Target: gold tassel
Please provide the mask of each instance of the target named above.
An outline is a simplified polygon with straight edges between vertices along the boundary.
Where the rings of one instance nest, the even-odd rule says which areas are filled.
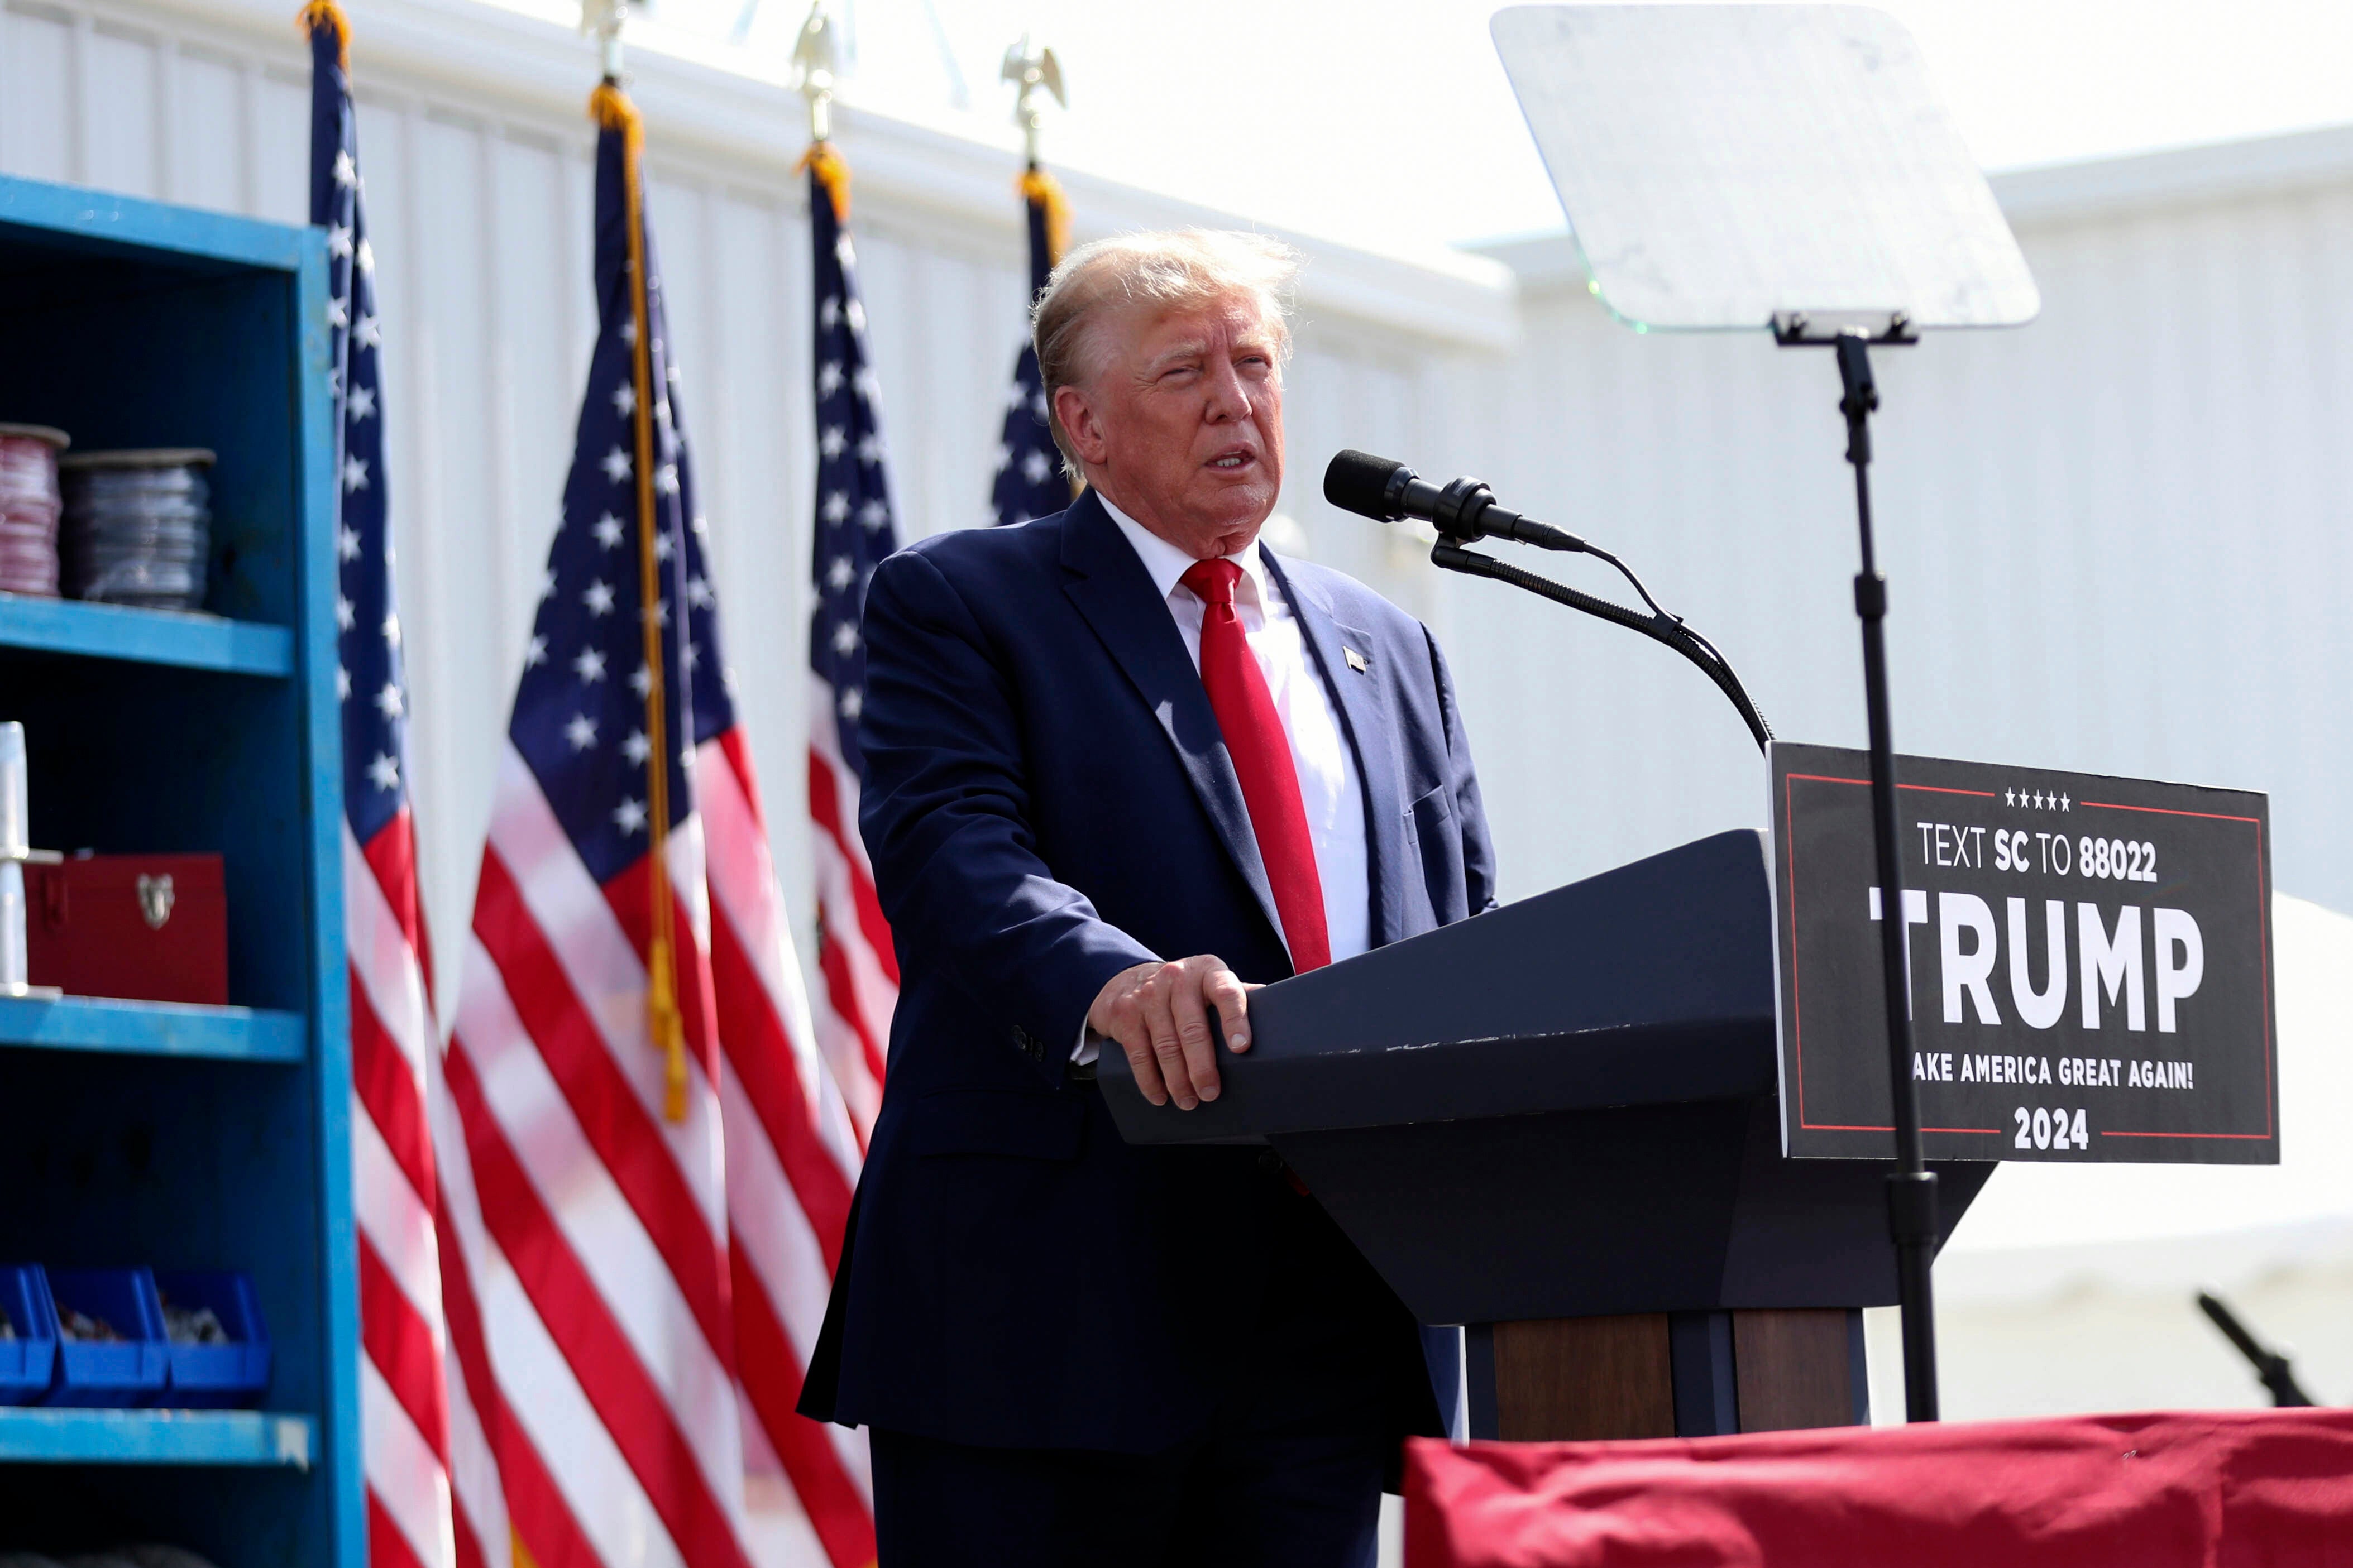
[[[312,37],[322,28],[332,28],[336,37],[338,62],[348,75],[350,30],[347,17],[335,0],[309,0],[298,15],[298,26],[307,37]]]
[[[588,105],[589,116],[600,130],[619,132],[626,137],[631,153],[630,166],[634,170],[636,160],[634,155],[641,145],[642,129],[640,118],[633,104],[617,83],[606,79],[592,91]],[[636,244],[633,240],[632,258],[636,256]],[[636,210],[632,195],[632,211]]]
[[[1028,202],[1041,206],[1045,212],[1050,268],[1059,263],[1066,248],[1070,214],[1068,201],[1058,181],[1039,167],[1032,165],[1024,172],[1019,182],[1020,193]]]
[[[828,141],[811,144],[795,168],[796,174],[813,170],[831,198],[837,222],[846,220],[849,213],[849,175],[846,163]]]
[[[589,112],[599,128],[624,137],[625,190],[631,310],[636,327],[632,364],[641,604],[645,664],[649,679],[646,700],[649,837],[649,934],[648,962],[648,1016],[651,1042],[665,1054],[665,1116],[673,1122],[687,1117],[688,1066],[678,994],[672,900],[666,854],[670,816],[665,675],[656,538],[659,526],[653,486],[655,461],[653,416],[656,395],[649,360],[652,342],[644,253],[640,115],[617,84],[607,80],[593,90]]]

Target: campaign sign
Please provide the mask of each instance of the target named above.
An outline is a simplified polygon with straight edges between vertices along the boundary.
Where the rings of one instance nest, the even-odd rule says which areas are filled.
[[[2265,796],[2259,794],[1925,758],[1895,759],[1915,1079],[1929,1159],[2275,1163],[2279,1160]],[[1876,865],[1866,752],[1777,742],[1770,749],[1783,1137],[1789,1156],[1889,1159],[1894,1151]]]

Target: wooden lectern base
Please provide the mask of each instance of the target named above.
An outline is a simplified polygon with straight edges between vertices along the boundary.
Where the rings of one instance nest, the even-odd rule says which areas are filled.
[[[1467,1331],[1470,1436],[1510,1440],[1575,1440],[1658,1437],[1867,1424],[1870,1417],[1860,1310],[1831,1309],[1631,1314],[1474,1325]]]

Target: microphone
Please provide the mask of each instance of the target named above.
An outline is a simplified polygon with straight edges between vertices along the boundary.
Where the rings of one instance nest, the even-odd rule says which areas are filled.
[[[1440,487],[1424,480],[1403,463],[1352,449],[1340,451],[1329,463],[1324,479],[1324,496],[1333,506],[1386,523],[1409,517],[1430,521],[1448,540],[1463,543],[1492,536],[1555,551],[1586,552],[1588,544],[1578,537],[1499,506],[1486,483],[1466,475]]]

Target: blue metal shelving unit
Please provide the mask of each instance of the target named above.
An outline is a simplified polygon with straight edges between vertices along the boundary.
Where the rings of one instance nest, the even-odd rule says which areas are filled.
[[[359,1451],[356,1257],[350,1190],[350,1087],[342,908],[333,552],[334,491],[322,235],[65,187],[0,178],[0,419],[61,426],[84,448],[199,445],[217,452],[208,615],[175,615],[0,596],[0,718],[26,725],[36,843],[69,851],[219,851],[226,860],[232,1007],[85,999],[0,1000],[0,1260],[247,1270],[254,1277],[275,1347],[273,1380],[262,1411],[0,1409],[0,1548],[70,1552],[143,1539],[185,1545],[227,1568],[364,1567],[364,1521]]]

